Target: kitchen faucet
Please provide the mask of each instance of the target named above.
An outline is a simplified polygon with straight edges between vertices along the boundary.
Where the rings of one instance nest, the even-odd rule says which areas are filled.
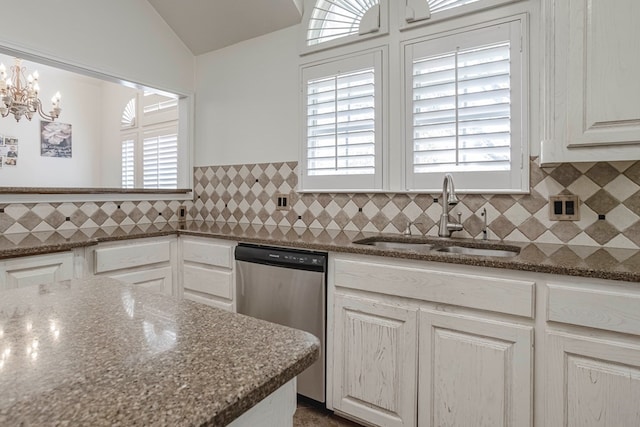
[[[459,201],[455,193],[455,189],[452,175],[449,172],[444,175],[442,198],[442,213],[440,219],[438,236],[443,237],[451,237],[451,233],[454,231],[460,231],[464,228],[460,222],[456,223],[449,223],[449,206],[455,206]]]

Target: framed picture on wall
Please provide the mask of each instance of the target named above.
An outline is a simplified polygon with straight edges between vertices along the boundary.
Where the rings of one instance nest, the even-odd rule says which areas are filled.
[[[18,139],[14,137],[9,137],[5,136],[1,138],[3,143],[0,146],[0,157],[2,166],[17,166],[18,152]]]
[[[72,125],[58,122],[41,121],[41,156],[47,157],[72,158]]]

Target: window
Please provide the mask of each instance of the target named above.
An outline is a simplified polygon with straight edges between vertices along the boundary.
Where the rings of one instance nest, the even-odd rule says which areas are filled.
[[[388,7],[387,0],[307,0],[311,7],[305,7],[309,12],[305,12],[306,33],[304,43],[304,51],[311,51],[348,43],[356,40],[387,33],[388,29],[386,16]]]
[[[300,153],[300,191],[411,191],[440,192],[444,173],[454,173],[457,190],[467,192],[498,193],[524,193],[529,191],[529,65],[528,56],[529,14],[539,12],[535,0],[307,0],[302,31],[305,43],[301,52],[301,109],[303,113]],[[371,33],[367,22],[380,23],[379,29]]]
[[[303,150],[301,187],[305,189],[329,189],[333,188],[368,189],[380,189],[382,184],[381,160],[382,138],[382,116],[381,112],[382,90],[381,78],[382,70],[382,51],[377,51],[350,58],[329,62],[304,68],[302,74],[304,89],[303,108],[306,113],[305,132],[305,146]]]
[[[462,190],[528,190],[527,171],[523,161],[528,145],[522,115],[525,93],[520,20],[406,45],[406,94],[407,104],[408,154],[406,175],[408,188],[435,190],[441,187],[443,174],[448,171],[454,174],[457,187]]]
[[[178,99],[147,91],[143,91],[128,102],[123,111],[121,122],[122,132],[121,138],[122,150],[122,173],[121,184],[123,188],[176,189],[178,184]],[[142,98],[140,105],[136,102],[136,98]],[[135,119],[140,116],[140,120]]]
[[[400,0],[400,7],[401,21],[400,25],[401,29],[410,28],[414,23],[422,24],[426,24],[451,18],[455,18],[468,13],[475,12],[497,6],[501,4],[515,2],[521,0]]]

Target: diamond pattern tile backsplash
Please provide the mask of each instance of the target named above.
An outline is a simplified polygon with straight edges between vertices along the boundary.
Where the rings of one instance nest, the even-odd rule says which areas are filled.
[[[562,164],[552,168],[539,168],[537,158],[531,158],[531,193],[526,195],[459,195],[461,202],[452,209],[452,220],[456,220],[460,212],[465,231],[453,234],[459,237],[481,238],[484,225],[483,208],[487,211],[488,239],[502,239],[511,241],[568,244],[640,249],[640,162],[613,162]],[[413,235],[421,233],[436,237],[441,205],[433,200],[441,194],[390,194],[297,193],[297,162],[273,163],[198,167],[194,169],[195,202],[189,205],[190,219],[210,221],[249,223],[263,225],[298,226],[323,229],[335,229],[392,233],[404,233],[409,221],[414,222]],[[548,196],[557,194],[574,194],[580,197],[580,219],[576,221],[549,221]],[[277,210],[276,193],[290,194],[290,210]]]
[[[126,201],[122,202],[76,202],[54,203],[18,203],[0,204],[0,233],[7,234],[31,232],[85,229],[98,227],[135,225],[142,224],[155,224],[178,221],[177,213],[179,205],[185,203],[178,201]]]
[[[177,221],[178,206],[185,203],[189,209],[188,219],[264,225],[296,226],[323,229],[400,233],[404,232],[409,221],[413,222],[412,233],[436,236],[441,205],[433,200],[441,194],[296,193],[298,162],[284,162],[225,166],[198,167],[194,169],[195,202],[173,201],[76,202],[54,203],[16,203],[0,204],[0,234],[82,229],[107,226],[153,224]],[[539,168],[536,158],[531,158],[531,193],[526,195],[460,195],[461,202],[452,210],[451,220],[456,220],[459,211],[465,230],[454,235],[461,237],[482,238],[484,219],[481,214],[486,208],[489,238],[525,242],[558,243],[640,249],[640,162],[613,162],[562,164],[553,168]],[[580,221],[549,221],[548,196],[558,194],[574,194],[580,197]],[[278,210],[276,204],[277,193],[290,194],[289,210]]]

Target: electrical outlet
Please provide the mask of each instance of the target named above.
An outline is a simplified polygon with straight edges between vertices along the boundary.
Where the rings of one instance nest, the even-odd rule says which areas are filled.
[[[186,220],[186,206],[184,205],[180,205],[178,209],[178,220],[181,222],[185,222]]]
[[[288,194],[276,193],[276,210],[290,210],[291,208],[289,203],[290,195]]]
[[[572,195],[557,195],[549,197],[549,219],[553,221],[577,221],[580,219],[579,212],[579,199],[577,195]]]

